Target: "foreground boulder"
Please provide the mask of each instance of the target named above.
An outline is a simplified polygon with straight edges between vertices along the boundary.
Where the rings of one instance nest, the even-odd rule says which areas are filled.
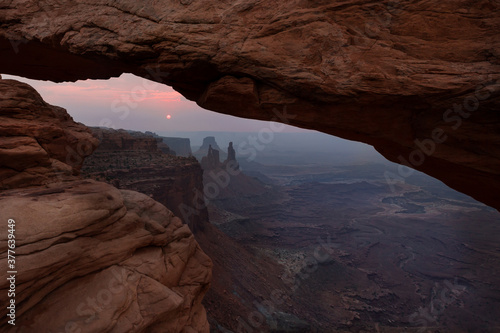
[[[51,332],[65,332],[69,326],[72,331],[79,328],[84,332],[209,332],[205,311],[201,303],[203,296],[208,289],[211,278],[211,261],[202,251],[188,228],[166,208],[145,195],[133,191],[119,190],[109,185],[89,180],[48,185],[45,189],[35,188],[5,191],[0,194],[1,220],[14,219],[16,224],[16,264],[18,272],[16,276],[16,325],[10,331]],[[6,295],[9,288],[5,268],[1,275],[0,292]],[[1,241],[1,262],[6,262],[7,242]],[[10,329],[4,312],[1,323],[4,331]],[[2,229],[2,239],[6,239],[6,227]]]
[[[21,6],[15,1],[0,7],[0,72],[56,81],[113,77],[128,72],[169,85],[204,108],[243,117],[283,122],[370,144],[390,160],[421,170],[490,205],[500,209],[499,197],[491,194],[500,186],[500,117],[497,111],[500,104],[500,38],[500,3],[488,0],[398,1],[259,1],[172,1],[136,2],[128,0],[109,1],[27,0]],[[390,175],[388,182],[403,181],[409,172],[403,168],[398,175]]]

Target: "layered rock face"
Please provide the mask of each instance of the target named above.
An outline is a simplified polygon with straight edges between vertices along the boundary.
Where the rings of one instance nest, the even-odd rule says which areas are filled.
[[[128,72],[170,85],[189,99],[208,109],[242,117],[279,121],[371,144],[390,160],[421,170],[442,180],[451,186],[495,207],[500,208],[498,196],[491,195],[500,185],[500,137],[498,108],[500,103],[500,66],[499,57],[500,3],[491,0],[397,1],[291,1],[258,2],[247,0],[237,1],[160,1],[139,3],[128,0],[105,2],[98,0],[79,2],[64,0],[28,0],[21,6],[14,2],[3,5],[0,11],[1,72],[56,81],[109,77]],[[404,179],[408,170],[401,170],[398,180]]]
[[[278,278],[281,267],[249,251],[233,240],[210,223],[208,213],[218,217],[217,223],[221,222],[227,212],[214,206],[213,201],[222,201],[230,205],[236,203],[240,205],[249,201],[249,196],[260,196],[265,190],[258,182],[238,172],[235,157],[221,164],[217,151],[208,146],[211,153],[209,165],[202,163],[207,168],[202,170],[196,159],[168,156],[158,151],[145,151],[125,149],[112,145],[108,142],[121,142],[126,138],[130,139],[128,132],[109,129],[98,129],[92,128],[93,134],[101,138],[100,145],[92,155],[85,159],[82,169],[83,176],[105,181],[121,188],[132,189],[145,194],[170,208],[173,212],[187,223],[205,252],[214,259],[213,272],[215,278],[203,301],[206,309],[208,319],[214,332],[219,332],[221,326],[238,332],[238,318],[247,318],[252,311],[256,295],[269,294],[275,289],[282,286],[283,282]],[[134,140],[150,139],[154,132],[147,136],[140,133],[134,133]],[[218,186],[219,193],[215,199],[211,196],[214,186]],[[266,323],[259,329],[269,331]],[[143,146],[137,143],[133,146]]]
[[[209,285],[211,277],[211,261],[202,251],[187,226],[162,205],[143,194],[131,191],[119,190],[107,184],[93,181],[74,181],[65,183],[52,184],[43,189],[37,188],[4,191],[0,196],[1,219],[13,218],[16,222],[16,247],[18,274],[16,280],[16,314],[18,318],[14,328],[6,323],[5,309],[1,320],[2,331],[23,332],[65,332],[68,326],[73,330],[79,329],[83,332],[193,332],[208,332],[209,330],[201,300]],[[7,270],[3,269],[0,290],[6,296],[8,287],[5,274]],[[2,241],[2,262],[6,262],[6,242]]]
[[[99,147],[98,151],[102,152],[105,151],[115,151],[119,150],[128,151],[159,152],[159,146],[160,141],[153,137],[144,134],[140,132],[136,132],[121,130],[110,130],[98,128],[92,128],[92,131],[95,137],[99,138]]]
[[[15,220],[15,295],[16,317],[15,326],[7,324],[6,307],[1,311],[0,332],[65,332],[69,331],[100,332],[209,332],[208,322],[201,301],[210,284],[212,262],[200,248],[188,227],[167,208],[146,195],[127,190],[119,190],[110,185],[92,180],[83,180],[74,174],[80,169],[84,156],[91,153],[97,141],[85,126],[73,122],[64,109],[53,107],[45,103],[31,87],[12,80],[0,80],[2,127],[0,142],[0,167],[10,172],[3,182],[10,189],[0,192],[0,219],[6,224],[0,230],[0,261],[2,265],[0,276],[0,291],[4,296],[12,286],[7,278],[7,220]],[[79,151],[79,143],[89,147],[78,159],[65,158],[70,150]]]
[[[93,152],[98,142],[84,125],[74,122],[64,109],[45,103],[39,94],[28,85],[14,80],[0,80],[0,189],[7,189],[46,184],[55,180],[73,179],[78,173],[84,158]]]
[[[180,217],[190,226],[191,230],[196,231],[203,228],[203,224],[208,221],[208,213],[206,208],[194,210],[196,213],[188,214],[184,208],[183,203],[194,207],[198,197],[203,196],[203,172],[198,162],[193,158],[178,157],[165,154],[158,146],[148,146],[151,141],[155,143],[157,138],[138,132],[131,137],[129,133],[123,130],[101,129],[92,128],[94,135],[101,138],[100,145],[92,155],[85,160],[82,169],[83,176],[107,182],[121,188],[137,191],[145,194],[168,207],[175,215]],[[133,138],[134,143],[127,146],[113,144],[117,142],[131,142]],[[152,149],[142,149],[145,145]]]

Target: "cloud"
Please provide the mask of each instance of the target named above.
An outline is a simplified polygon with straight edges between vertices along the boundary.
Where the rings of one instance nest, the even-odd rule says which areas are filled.
[[[162,102],[181,102],[182,95],[175,91],[168,92],[154,91],[149,91],[144,100],[158,100]]]

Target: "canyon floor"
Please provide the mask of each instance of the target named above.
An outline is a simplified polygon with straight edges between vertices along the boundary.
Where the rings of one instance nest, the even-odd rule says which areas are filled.
[[[253,255],[254,260],[265,261],[275,268],[268,275],[278,274],[282,283],[270,284],[275,294],[282,295],[278,302],[268,290],[255,295],[253,318],[250,314],[239,326],[242,331],[261,332],[258,312],[263,315],[267,323],[278,322],[276,332],[498,332],[500,328],[500,248],[499,244],[500,224],[499,212],[447,187],[440,182],[418,172],[401,181],[394,182],[393,177],[398,174],[397,167],[389,164],[369,164],[340,166],[307,164],[282,166],[251,163],[242,169],[245,174],[234,177],[223,193],[210,202],[209,211],[210,221]],[[226,284],[226,292],[238,295],[240,281],[234,285]],[[250,266],[236,260],[229,265],[239,265],[243,270]],[[269,307],[277,312],[270,314]]]

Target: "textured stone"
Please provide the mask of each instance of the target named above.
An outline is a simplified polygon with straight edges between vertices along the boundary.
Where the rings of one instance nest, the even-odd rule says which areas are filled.
[[[105,181],[117,187],[136,191],[146,194],[169,208],[176,215],[182,218],[184,222],[188,224],[193,232],[203,229],[203,225],[208,219],[207,209],[196,209],[194,214],[187,214],[182,205],[188,204],[193,207],[203,192],[203,172],[198,162],[193,158],[178,157],[165,154],[161,148],[161,141],[156,144],[156,140],[162,140],[140,132],[129,133],[123,130],[101,129],[92,128],[94,135],[101,138],[100,144],[94,153],[85,160],[82,169],[82,175],[96,180]]]
[[[136,332],[146,330],[152,332],[188,332],[191,328],[198,332],[209,332],[205,313],[201,303],[202,297],[207,290],[211,279],[211,261],[201,250],[188,228],[166,208],[145,195],[135,192],[117,189],[107,184],[90,180],[51,184],[44,190],[37,188],[8,190],[0,194],[0,219],[14,218],[16,222],[16,264],[20,273],[16,277],[16,313],[18,317],[15,328],[5,324],[7,316],[3,315],[1,321],[2,331],[17,332],[29,331],[44,332],[64,332],[68,324],[87,332]],[[0,292],[7,294],[6,269],[2,269]],[[0,241],[0,259],[6,263],[7,241]],[[172,270],[170,262],[181,256],[183,264]],[[6,239],[6,227],[1,231],[1,239]]]
[[[0,79],[0,189],[4,189],[46,184],[55,180],[74,179],[78,173],[85,157],[91,154],[97,145],[98,141],[84,125],[74,122],[64,109],[47,104],[33,88],[26,84],[13,80],[6,80]]]
[[[115,130],[96,128],[91,128],[93,135],[99,139],[99,152],[123,150],[124,151],[135,151],[154,152],[158,152],[161,141],[149,135],[139,132],[122,130]]]
[[[243,117],[284,122],[371,144],[390,160],[403,164],[419,146],[416,141],[432,139],[435,128],[444,130],[447,139],[437,145],[421,164],[416,158],[411,166],[430,174],[490,205],[500,207],[498,196],[491,195],[500,185],[500,138],[498,109],[500,97],[500,66],[499,57],[500,3],[491,0],[397,1],[259,1],[150,1],[146,2],[89,0],[84,2],[65,0],[29,0],[24,2],[12,1],[0,8],[0,47],[2,51],[0,72],[56,81],[109,77],[128,72],[170,85],[189,99],[208,109]],[[462,105],[460,113],[448,114],[455,104]]]

